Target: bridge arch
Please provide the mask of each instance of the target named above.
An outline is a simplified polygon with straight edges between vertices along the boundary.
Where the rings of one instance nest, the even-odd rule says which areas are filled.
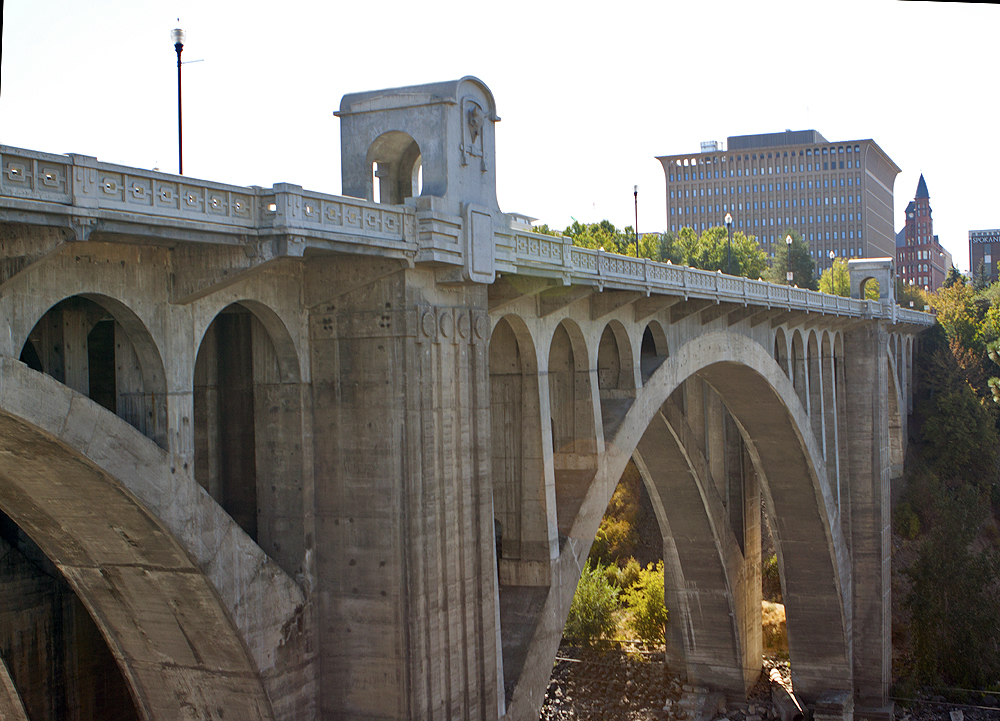
[[[640,343],[640,373],[643,386],[663,361],[669,357],[669,348],[667,338],[662,326],[657,320],[652,320],[645,327]]]
[[[17,399],[18,390],[5,390],[0,420],[0,508],[34,543],[57,568],[92,618],[123,674],[139,716],[146,719],[178,719],[193,711],[202,718],[221,719],[224,713],[254,719],[273,719],[270,703],[246,649],[215,589],[166,527],[114,479],[66,443],[8,410],[17,406],[47,421],[72,411],[58,390],[48,395]],[[77,437],[93,419],[86,411],[77,411],[74,425],[64,425],[62,432]],[[18,387],[16,363],[6,362],[3,369],[5,380]]]
[[[547,483],[542,442],[537,353],[530,333],[519,316],[509,315],[497,321],[489,340],[490,400],[491,408],[493,499],[494,517],[498,524],[498,568],[500,585],[530,586],[549,585],[549,562],[556,549],[557,541],[554,511],[555,487]]]
[[[305,573],[305,505],[302,445],[303,404],[299,357],[287,327],[276,312],[257,300],[243,299],[224,306],[214,315],[201,336],[192,370],[193,405],[194,477],[253,540],[291,576]]]
[[[43,372],[97,402],[126,421],[163,448],[167,448],[167,390],[165,369],[157,343],[141,318],[125,302],[97,293],[81,293],[65,297],[37,315],[30,330],[25,329],[17,342],[21,343],[20,358],[35,370]]]
[[[734,537],[720,520],[719,506],[704,489],[695,487],[699,462],[676,428],[669,430],[675,448],[673,461],[661,455],[672,446],[660,428],[672,428],[668,398],[682,383],[693,376],[704,380],[722,399],[734,419],[761,485],[774,532],[786,604],[790,652],[797,690],[807,699],[827,689],[851,690],[850,604],[845,601],[845,582],[851,572],[838,515],[837,490],[828,477],[821,449],[812,432],[810,418],[796,389],[769,352],[744,335],[716,331],[685,343],[653,376],[606,447],[606,478],[618,478],[634,450],[647,469],[646,478],[667,514],[665,552],[675,555],[674,578],[666,578],[673,591],[672,644],[694,677],[729,689],[742,682],[743,667],[755,660],[739,658],[748,647],[738,628],[751,628],[732,606],[721,617],[702,612],[706,603],[726,603],[733,581]],[[586,505],[591,515],[578,521],[580,540],[591,542],[614,484],[599,485],[599,497]],[[722,638],[705,626],[722,618],[733,618],[733,627]],[[686,536],[674,527],[693,518],[703,533]],[[705,584],[705,592],[691,590],[685,579],[690,576]],[[670,496],[684,492],[695,506],[674,503]],[[685,540],[699,542],[683,550]]]

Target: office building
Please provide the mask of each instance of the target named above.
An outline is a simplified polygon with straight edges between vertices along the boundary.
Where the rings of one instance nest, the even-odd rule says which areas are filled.
[[[978,270],[980,263],[984,263],[984,268],[989,278],[989,283],[998,282],[998,268],[1000,268],[1000,229],[991,229],[989,230],[969,230],[969,247],[970,271],[974,277]]]
[[[944,282],[952,262],[952,257],[941,245],[937,236],[933,232],[933,222],[927,186],[923,175],[921,174],[914,199],[907,205],[905,213],[905,227],[896,235],[896,252],[897,276],[905,283],[919,286],[927,290],[934,291]]]
[[[716,142],[702,143],[702,152],[658,157],[666,176],[667,228],[674,233],[687,226],[699,231],[723,224],[727,212],[733,216],[733,230],[755,236],[761,247],[772,257],[777,243],[783,243],[788,229],[797,230],[808,243],[819,272],[831,265],[830,253],[844,257],[895,257],[895,234],[893,226],[893,184],[900,169],[872,139],[830,142],[815,130],[728,137],[725,151]]]

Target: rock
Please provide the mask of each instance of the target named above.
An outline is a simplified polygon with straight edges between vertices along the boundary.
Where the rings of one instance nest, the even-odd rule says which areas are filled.
[[[964,721],[964,712],[961,710],[952,710],[949,714],[951,721]]]
[[[987,695],[983,697],[983,705],[991,707],[998,707],[998,702],[997,698],[991,695]]]

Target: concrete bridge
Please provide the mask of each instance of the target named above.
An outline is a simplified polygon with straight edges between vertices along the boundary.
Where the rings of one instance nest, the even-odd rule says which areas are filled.
[[[851,261],[853,300],[578,248],[565,239],[532,233],[524,217],[501,213],[495,195],[495,101],[480,80],[459,81],[346,96],[341,105],[343,197],[282,185],[245,188],[107,164],[83,155],[56,155],[0,146],[0,611],[0,714],[11,718],[202,719],[536,719],[576,583],[608,501],[628,461],[633,458],[651,495],[663,535],[670,662],[697,682],[741,698],[761,670],[760,503],[776,536],[795,690],[825,718],[888,715],[890,671],[889,480],[902,467],[915,336],[933,319],[894,305],[891,261]],[[857,300],[872,278],[879,280],[880,301]]]

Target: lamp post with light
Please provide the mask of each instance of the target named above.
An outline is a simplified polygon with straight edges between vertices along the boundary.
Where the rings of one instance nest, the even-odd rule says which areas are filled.
[[[727,246],[727,274],[732,275],[731,266],[731,253],[732,227],[733,219],[730,213],[727,212],[724,220],[728,235]]]
[[[836,274],[834,267],[834,262],[836,255],[835,250],[830,250],[828,256],[830,260],[831,264],[831,284],[834,295],[840,295],[837,291],[837,287]]]
[[[640,256],[639,247],[638,220],[637,201],[638,189],[637,183],[634,187],[635,213],[635,232],[636,252],[636,256],[637,260]]]
[[[790,234],[785,237],[787,251],[786,254],[786,279],[789,286],[792,284],[793,276],[793,272],[791,269],[791,248],[793,240]]]
[[[179,174],[183,176],[182,126],[182,104],[181,81],[181,71],[182,65],[181,56],[184,44],[185,37],[185,33],[181,28],[176,28],[171,31],[171,38],[173,41],[177,59],[177,98],[178,120],[178,160]]]

